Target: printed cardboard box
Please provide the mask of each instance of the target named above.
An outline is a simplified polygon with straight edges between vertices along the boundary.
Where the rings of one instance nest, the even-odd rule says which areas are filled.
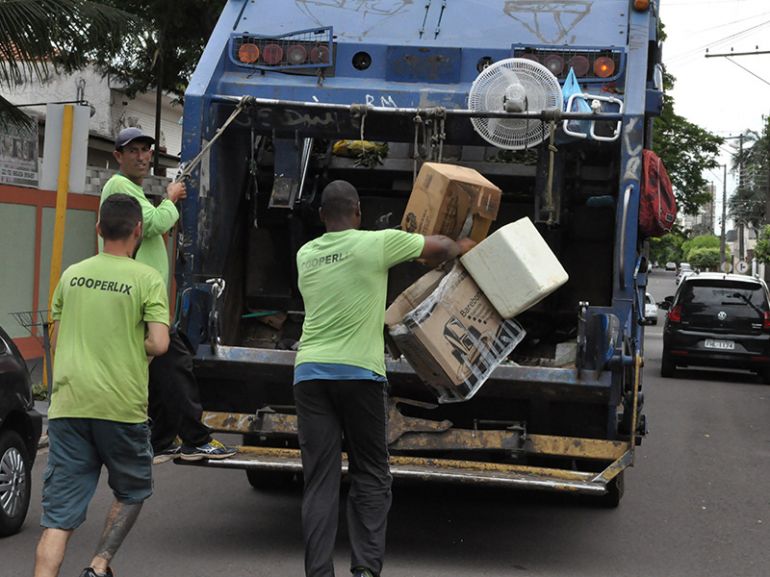
[[[479,242],[487,236],[491,223],[496,219],[500,206],[501,190],[474,169],[456,165],[436,163],[423,164],[416,180],[401,222],[402,229],[409,232],[416,232],[426,235],[442,234],[454,239],[468,237]]]
[[[515,320],[503,320],[464,268],[458,263],[443,277],[433,291],[425,295],[425,290],[435,279],[420,279],[396,299],[387,312],[389,334],[417,374],[436,393],[440,403],[464,401],[475,395],[501,361],[505,360],[519,342],[523,339],[525,331]],[[421,294],[425,296],[414,308],[410,300]]]

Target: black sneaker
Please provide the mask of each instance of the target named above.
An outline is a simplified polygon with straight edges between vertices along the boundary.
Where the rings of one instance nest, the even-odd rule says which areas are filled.
[[[153,462],[154,465],[161,464],[169,461],[180,456],[181,445],[174,443],[162,450],[158,451],[154,453]]]
[[[114,577],[112,571],[110,567],[108,567],[106,573],[102,574],[96,573],[93,568],[87,566],[82,572],[79,577]]]
[[[374,573],[368,569],[363,567],[355,567],[352,573],[354,577],[375,577]]]
[[[217,440],[212,439],[211,441],[203,445],[195,447],[184,445],[181,447],[180,456],[182,460],[193,461],[205,459],[224,459],[232,456],[237,453],[237,448],[226,446]]]

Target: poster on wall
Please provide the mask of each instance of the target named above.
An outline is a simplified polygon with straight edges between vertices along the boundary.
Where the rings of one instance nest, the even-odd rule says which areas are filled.
[[[36,121],[28,128],[7,125],[0,129],[0,184],[5,184],[32,187],[37,187],[38,183],[38,127]]]

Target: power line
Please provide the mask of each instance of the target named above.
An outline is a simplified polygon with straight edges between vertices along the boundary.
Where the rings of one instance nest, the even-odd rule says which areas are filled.
[[[770,82],[759,76],[747,68],[735,61],[730,57],[726,57],[727,60],[745,71],[764,83],[770,86]]]

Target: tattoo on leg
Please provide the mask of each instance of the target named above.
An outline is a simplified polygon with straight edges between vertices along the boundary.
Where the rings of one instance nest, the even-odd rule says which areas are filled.
[[[108,563],[112,559],[136,520],[142,508],[143,503],[129,504],[115,501],[107,517],[102,535],[95,556],[103,559]]]

